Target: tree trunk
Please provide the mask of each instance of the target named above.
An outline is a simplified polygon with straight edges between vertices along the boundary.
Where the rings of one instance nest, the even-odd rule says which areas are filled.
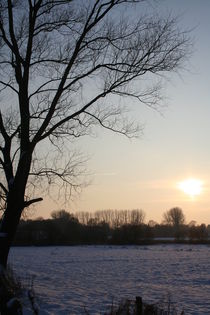
[[[31,162],[31,154],[24,154],[20,160],[19,163],[15,178],[9,188],[7,199],[7,204],[0,226],[0,265],[6,268],[10,248],[13,242],[17,229],[21,216],[23,210],[25,206],[24,201],[25,194],[25,190],[30,168]]]
[[[9,201],[3,217],[0,228],[0,265],[2,265],[6,269],[9,252],[9,251],[13,242],[17,229],[21,216],[21,215],[23,208],[23,204],[22,202],[22,206],[19,201],[15,198],[10,202]]]
[[[16,295],[16,291],[13,282],[9,281],[8,283],[8,275],[7,265],[9,252],[12,245],[19,222],[21,216],[22,208],[17,198],[9,198],[6,210],[5,210],[3,219],[2,220],[0,228],[0,288],[0,314],[22,314],[22,306]]]

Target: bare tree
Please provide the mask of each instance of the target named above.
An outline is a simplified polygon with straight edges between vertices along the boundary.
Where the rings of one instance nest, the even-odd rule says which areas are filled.
[[[89,134],[93,126],[98,125],[118,133],[131,136],[137,131],[138,127],[127,119],[120,105],[119,99],[123,97],[128,103],[132,98],[151,107],[155,107],[160,98],[159,85],[147,86],[153,77],[163,76],[167,73],[178,69],[187,55],[189,46],[188,36],[177,29],[177,20],[169,16],[165,18],[142,16],[137,20],[119,17],[118,11],[120,7],[127,9],[133,5],[140,11],[143,0],[97,0],[93,1],[71,0],[1,0],[0,5],[0,90],[1,94],[0,131],[0,160],[1,174],[0,189],[1,205],[4,210],[0,228],[0,264],[6,266],[8,255],[23,209],[43,199],[31,195],[31,185],[36,188],[37,182],[56,185],[59,181],[64,183],[64,189],[77,189],[80,185],[77,180],[78,173],[82,173],[81,161],[71,153],[73,139]],[[62,161],[62,155],[69,148],[70,157],[65,156],[66,161]]]
[[[185,223],[185,217],[181,208],[177,207],[174,207],[167,211],[163,214],[163,222],[166,224],[172,225],[176,228],[177,228],[181,225]]]
[[[56,220],[57,219],[61,219],[66,221],[70,220],[71,216],[72,217],[71,213],[67,212],[66,210],[62,209],[63,210],[52,211],[51,214],[52,219]]]
[[[174,207],[167,211],[163,214],[163,223],[173,226],[174,231],[174,235],[176,239],[180,239],[180,237],[184,237],[185,235],[184,226],[183,226],[185,222],[185,217],[183,212],[181,208],[177,207]]]
[[[144,223],[145,218],[145,214],[143,210],[135,209],[137,210],[132,210],[131,213],[131,224],[140,225]]]

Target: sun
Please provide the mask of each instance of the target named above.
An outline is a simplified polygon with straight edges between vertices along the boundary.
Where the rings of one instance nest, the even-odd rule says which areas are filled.
[[[202,181],[198,179],[191,178],[183,181],[178,184],[179,189],[183,191],[186,194],[191,197],[194,197],[200,195],[202,191],[203,187],[203,183]]]

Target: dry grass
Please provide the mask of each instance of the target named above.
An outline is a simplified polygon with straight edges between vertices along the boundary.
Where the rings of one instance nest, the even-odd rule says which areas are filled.
[[[157,303],[153,304],[143,303],[141,297],[136,297],[136,301],[130,300],[126,300],[120,303],[120,305],[116,307],[112,305],[110,311],[104,314],[105,315],[185,315],[184,311],[181,311],[181,313],[177,311],[175,306],[170,297],[168,295],[167,299]]]

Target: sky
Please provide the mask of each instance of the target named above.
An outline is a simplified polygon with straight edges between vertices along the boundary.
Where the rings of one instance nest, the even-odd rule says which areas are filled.
[[[181,15],[180,27],[191,29],[191,36],[194,42],[193,53],[185,68],[178,74],[170,74],[170,80],[164,85],[164,106],[159,113],[142,105],[132,113],[144,127],[143,135],[137,139],[130,140],[125,137],[103,130],[97,130],[98,136],[85,138],[78,143],[83,151],[90,157],[87,166],[91,174],[90,178],[91,184],[83,190],[82,194],[68,205],[62,205],[46,198],[43,202],[36,206],[36,211],[32,211],[34,217],[40,216],[48,217],[51,211],[63,208],[70,212],[83,211],[94,211],[108,209],[143,209],[146,214],[146,221],[153,220],[161,223],[163,213],[171,208],[176,206],[181,207],[186,217],[187,223],[194,219],[198,223],[210,223],[210,84],[210,64],[209,60],[210,56],[210,0],[161,0],[151,4],[162,13],[171,11],[175,15]],[[189,178],[194,178],[200,180],[203,186],[199,195],[192,197],[179,189],[178,184]]]

